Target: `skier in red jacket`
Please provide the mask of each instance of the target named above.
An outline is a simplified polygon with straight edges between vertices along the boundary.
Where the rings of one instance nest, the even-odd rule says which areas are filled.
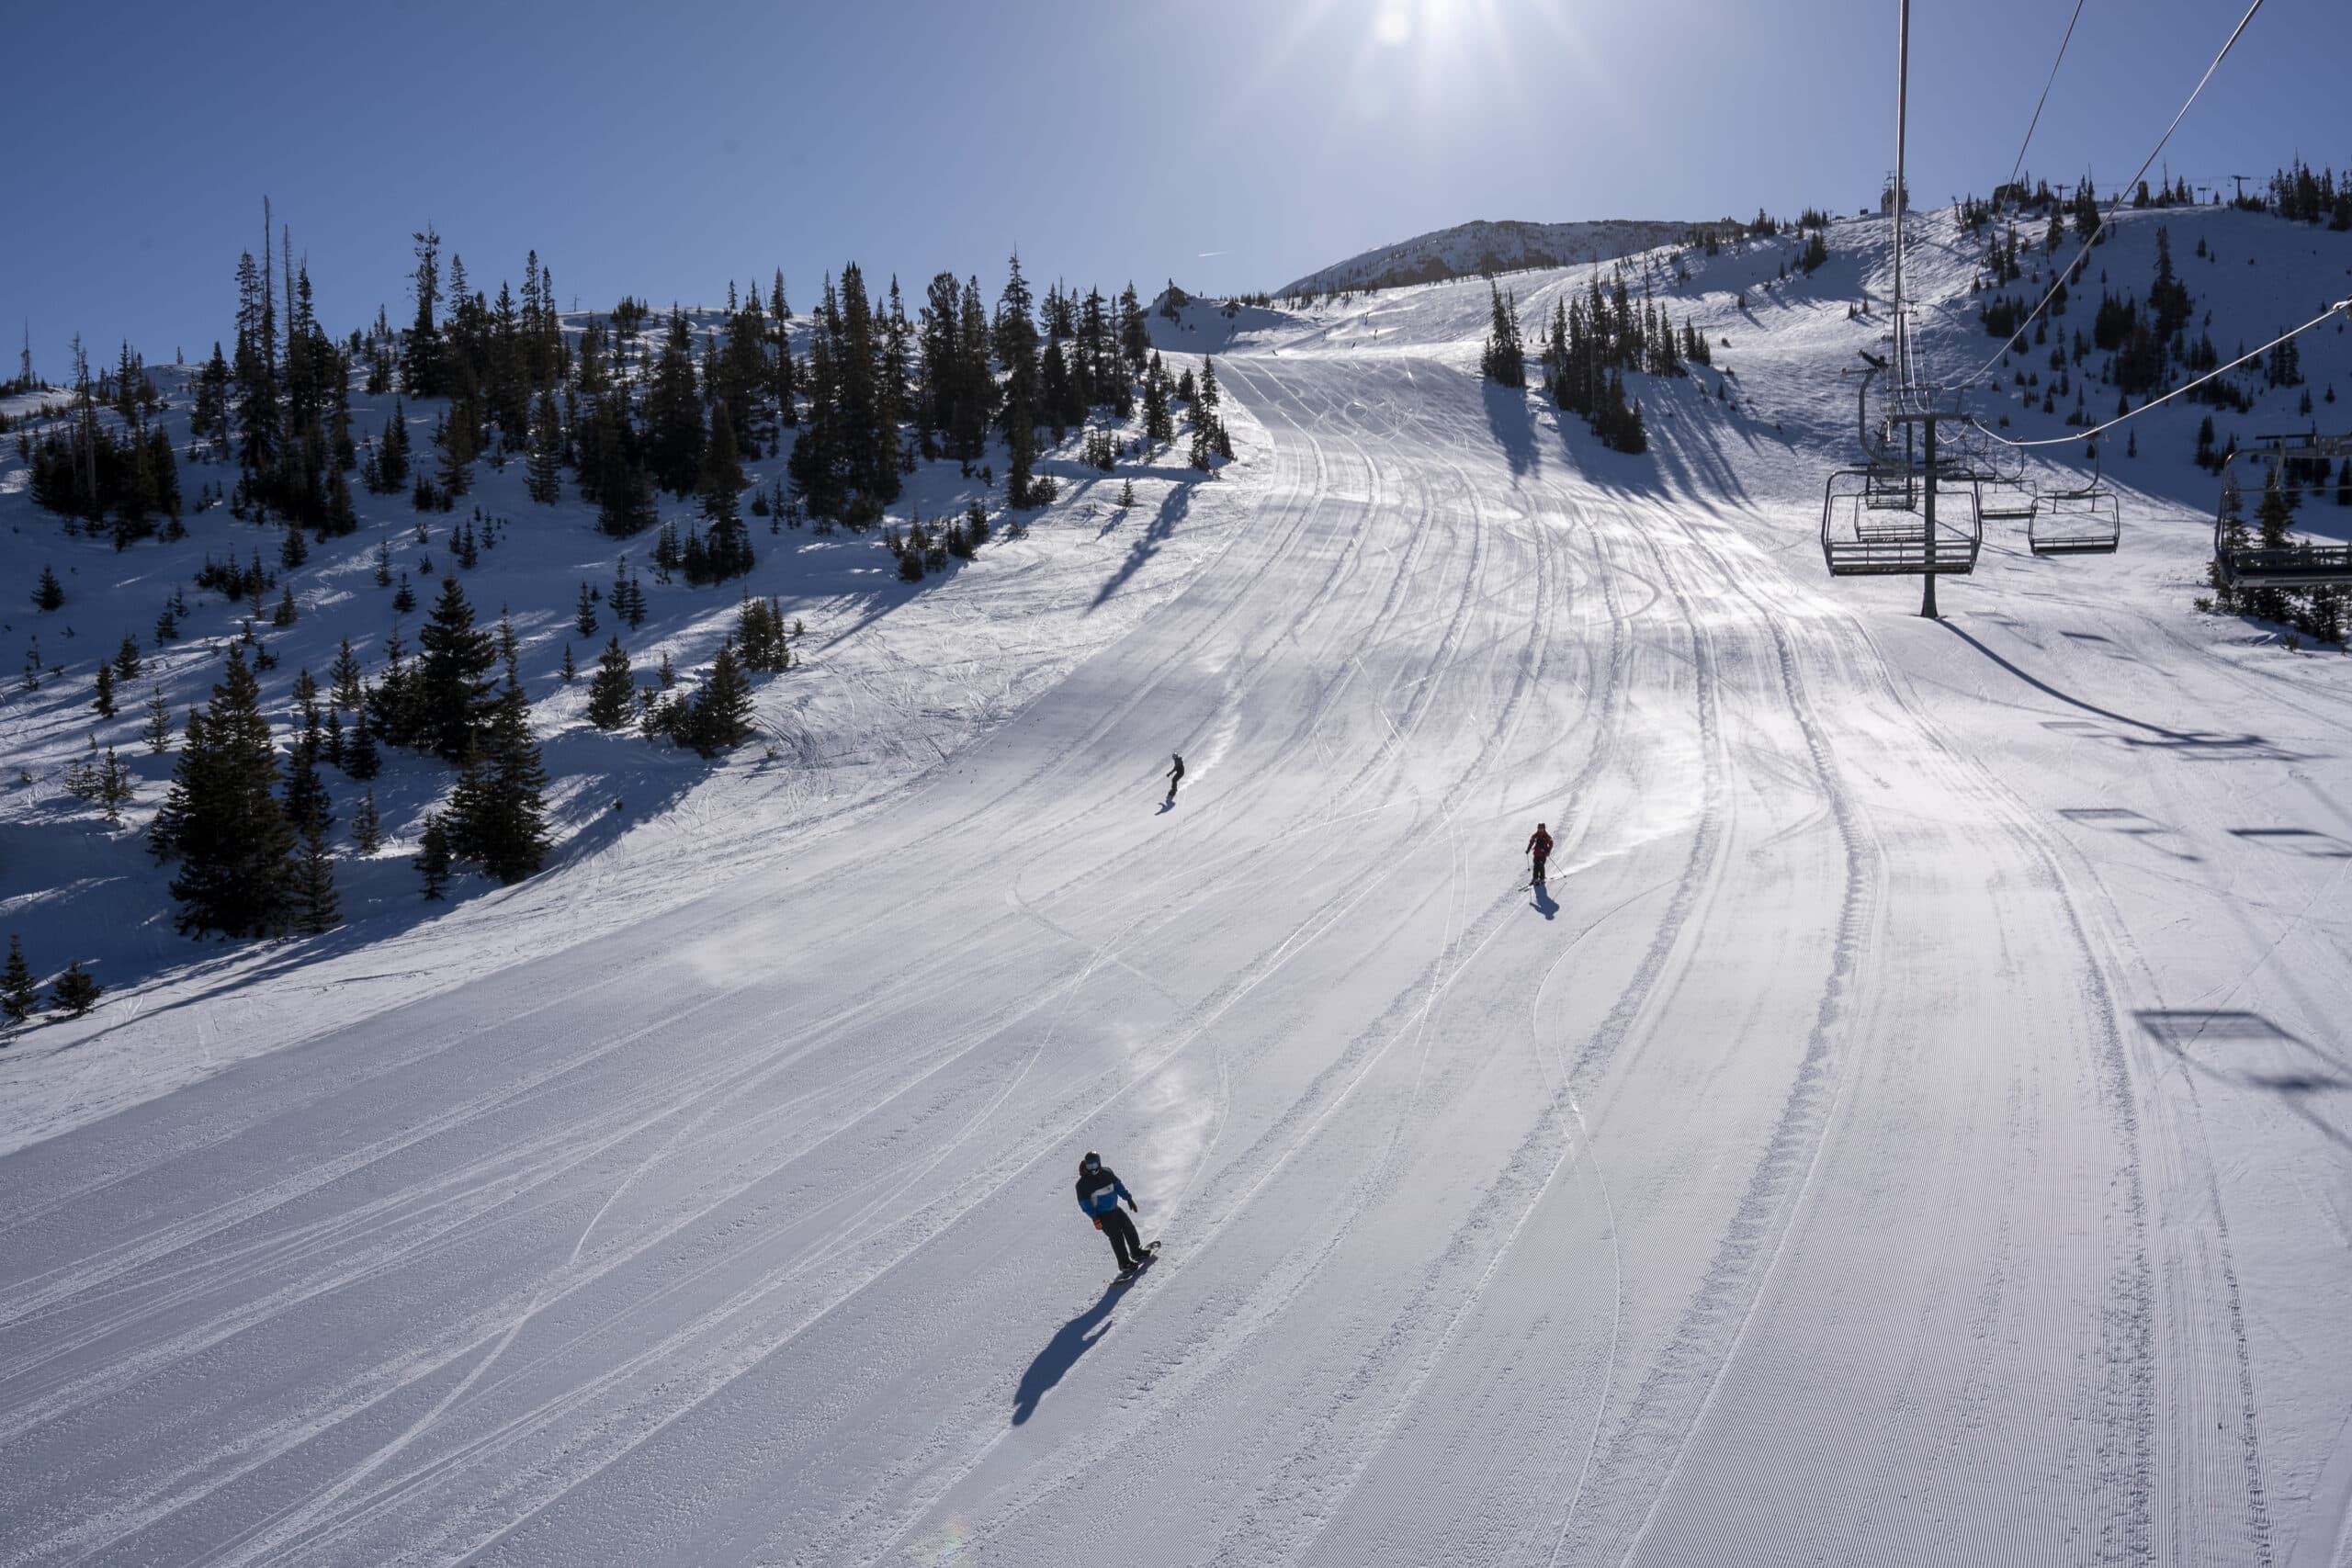
[[[1544,886],[1546,862],[1554,847],[1554,841],[1543,823],[1539,824],[1528,841],[1525,852],[1532,857],[1532,887]]]

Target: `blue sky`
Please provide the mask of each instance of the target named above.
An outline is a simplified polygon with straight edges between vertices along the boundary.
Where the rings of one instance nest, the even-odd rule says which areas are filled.
[[[228,333],[237,252],[259,245],[265,192],[309,262],[326,321],[339,332],[405,305],[409,231],[430,221],[491,291],[537,247],[566,303],[606,305],[624,292],[692,302],[782,265],[797,308],[847,258],[916,292],[933,271],[978,272],[991,298],[1016,245],[1035,278],[1227,290],[1272,286],[1365,248],[1469,219],[1690,218],[1865,205],[1892,164],[1894,0],[1200,0],[1188,4],[800,4],[706,0],[665,6],[379,0],[367,6],[144,5],[17,6],[6,20],[13,148],[0,257],[0,364],[28,321],[38,368],[56,379],[78,329],[104,359],[125,336],[157,361]],[[2069,13],[2070,0],[1919,1],[1914,33],[1913,188],[1922,202],[1987,188],[2007,175]],[[2028,164],[2039,173],[2120,179],[2136,165],[2244,8],[2244,0],[2090,0]],[[2170,168],[2203,182],[2290,158],[2352,165],[2352,116],[2344,109],[2352,10],[2340,0],[2270,0],[2167,152]]]

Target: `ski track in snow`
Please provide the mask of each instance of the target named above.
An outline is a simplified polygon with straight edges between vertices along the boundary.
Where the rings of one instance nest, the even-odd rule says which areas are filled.
[[[140,1103],[64,1059],[124,1110],[0,1157],[0,1563],[1081,1563],[2337,1562],[2352,1532],[2352,1372],[2335,1351],[2352,1258],[2344,1047],[2351,821],[2326,766],[2352,742],[2352,675],[2188,615],[2199,523],[2136,493],[2123,556],[2050,563],[1991,536],[1976,578],[1946,581],[1942,626],[1908,616],[1916,584],[1823,581],[1809,499],[1849,434],[1850,291],[1884,268],[1883,224],[1839,224],[1825,276],[1770,292],[1771,246],[1709,257],[1686,300],[1742,373],[1736,412],[1704,381],[1657,385],[1652,458],[1625,460],[1476,378],[1483,282],[1398,289],[1304,318],[1197,306],[1153,329],[1171,352],[1216,352],[1245,460],[1144,516],[1102,525],[1104,593],[1136,597],[1049,682],[1005,668],[1026,647],[978,599],[940,598],[941,641],[832,629],[841,739],[920,708],[937,764],[826,782],[703,788],[642,831],[675,847],[711,835],[709,886],[616,919],[650,861],[611,852],[566,873],[597,916],[570,942],[519,930],[445,987],[286,1031],[293,1043]],[[1124,1293],[1068,1194],[1069,1167],[1090,1145],[1123,1172],[1166,1254]],[[1931,218],[1915,264],[1952,355],[1976,347],[1965,250]],[[299,968],[223,994],[198,1036],[297,1015]],[[379,986],[491,929],[469,916],[363,956]],[[1518,847],[1539,817],[1558,839],[1550,888],[1532,897]],[[1521,276],[1531,321],[1591,272]],[[2107,264],[2136,276],[2148,230],[2131,215]],[[1173,805],[1159,802],[1167,751],[1191,764]],[[2313,380],[2352,362],[2315,338]],[[2261,233],[2213,216],[2224,249]]]

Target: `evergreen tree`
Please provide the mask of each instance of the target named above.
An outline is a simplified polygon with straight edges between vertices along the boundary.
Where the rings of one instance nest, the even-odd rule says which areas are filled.
[[[531,441],[526,489],[531,499],[541,505],[554,505],[561,500],[560,468],[563,434],[552,394],[541,392],[531,428]]]
[[[696,387],[691,331],[685,314],[673,307],[664,347],[657,361],[646,400],[646,441],[649,467],[654,482],[673,494],[685,495],[694,490],[700,471],[706,436],[701,400]]]
[[[584,579],[580,585],[576,606],[575,624],[581,636],[592,637],[599,624],[595,609],[596,592]]]
[[[485,733],[495,699],[491,696],[496,651],[492,637],[475,627],[472,611],[455,576],[447,576],[430,617],[418,635],[421,652],[416,673],[419,724],[415,740],[450,762],[463,760],[469,745]]]
[[[564,649],[563,661],[560,670],[560,677],[564,683],[569,684],[573,683],[577,677],[577,667],[571,645],[568,640]]]
[[[151,754],[160,755],[169,751],[171,728],[170,712],[159,683],[153,688],[147,705],[148,719],[143,734]]]
[[[114,673],[121,681],[135,680],[141,672],[142,661],[136,637],[126,633],[113,662]]]
[[[282,807],[286,818],[298,834],[324,830],[332,825],[331,798],[319,773],[312,747],[298,744],[291,749]]]
[[[709,676],[696,694],[686,719],[684,739],[702,755],[709,758],[741,744],[751,735],[754,699],[731,639],[720,644]]]
[[[40,985],[24,957],[19,935],[11,932],[8,957],[5,970],[0,972],[0,1011],[12,1023],[22,1023],[38,1009]]]
[[[374,737],[374,726],[364,716],[351,727],[339,764],[346,775],[355,781],[366,782],[378,775],[380,770],[380,758]]]
[[[50,998],[51,1007],[75,1018],[86,1015],[96,1004],[105,990],[98,981],[81,967],[79,960],[70,962],[67,969],[52,986]]]
[[[1522,340],[1513,300],[1490,281],[1490,329],[1482,355],[1482,375],[1506,387],[1523,388],[1526,384]]]
[[[303,831],[293,879],[292,905],[295,930],[305,935],[321,935],[341,923],[333,858],[322,826],[313,824]]]
[[[372,787],[363,792],[362,799],[353,812],[352,830],[355,846],[363,856],[373,856],[381,846],[381,818],[373,796]]]
[[[110,719],[116,716],[115,687],[115,674],[111,664],[100,663],[96,670],[95,699],[92,705],[102,719]]]
[[[482,750],[486,788],[457,828],[465,847],[460,852],[502,883],[511,885],[537,872],[543,865],[550,842],[545,821],[544,795],[548,780],[537,744],[530,730],[528,703],[512,663]]]
[[[424,885],[424,897],[429,901],[438,901],[444,897],[451,874],[453,859],[448,831],[441,813],[428,814],[422,830],[416,865]]]
[[[348,638],[341,639],[336,659],[331,669],[330,700],[336,708],[357,712],[362,700],[362,672]]]
[[[439,236],[429,229],[413,236],[418,266],[413,275],[418,306],[416,318],[403,344],[402,381],[406,394],[425,397],[441,395],[445,389],[442,340],[434,314],[440,297],[438,261]]]
[[[232,645],[228,670],[203,715],[192,713],[173,784],[150,831],[157,853],[178,859],[182,870],[170,887],[183,908],[177,924],[183,934],[217,931],[232,936],[260,936],[281,931],[288,919],[294,832],[276,798],[277,762],[267,722],[260,711],[258,685],[240,647]]]
[[[615,635],[600,657],[596,674],[592,679],[586,714],[592,724],[602,729],[616,730],[629,723],[635,692],[633,673],[628,655]]]
[[[45,563],[33,597],[37,608],[43,612],[53,612],[64,604],[65,596],[61,583],[51,566]]]

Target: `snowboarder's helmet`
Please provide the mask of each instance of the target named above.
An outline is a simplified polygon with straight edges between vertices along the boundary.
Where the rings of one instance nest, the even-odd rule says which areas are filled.
[[[1100,1156],[1096,1152],[1089,1151],[1082,1156],[1081,1165],[1081,1170],[1091,1170],[1099,1167],[1101,1163]]]

